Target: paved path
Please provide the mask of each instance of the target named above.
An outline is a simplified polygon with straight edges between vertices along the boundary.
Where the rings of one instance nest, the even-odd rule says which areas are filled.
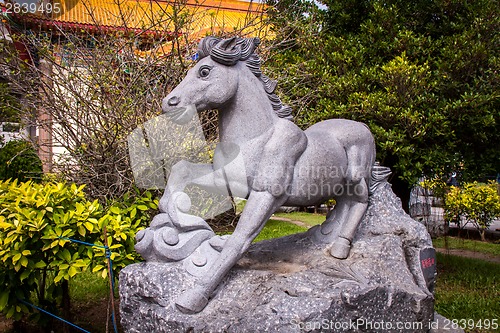
[[[440,253],[458,256],[475,259],[479,259],[498,264],[500,264],[500,256],[496,256],[492,254],[485,253],[467,250],[459,249],[454,249],[436,248],[436,251]]]
[[[280,221],[291,223],[301,227],[304,227],[308,229],[312,227],[311,226],[301,221],[290,219],[289,218],[274,216],[274,215],[269,219]]]
[[[460,249],[456,249],[436,248],[436,251],[440,253],[458,256],[475,259],[479,259],[495,263],[500,264],[500,256],[496,256],[492,254],[485,253],[467,250]],[[311,226],[301,221],[291,219],[283,217],[273,216],[272,215],[271,219],[290,223],[309,229]],[[495,227],[500,226],[499,224],[495,224]]]

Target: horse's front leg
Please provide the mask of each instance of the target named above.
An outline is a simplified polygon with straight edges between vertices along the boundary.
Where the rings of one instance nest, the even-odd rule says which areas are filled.
[[[214,193],[219,193],[224,195],[228,195],[227,189],[225,185],[224,177],[221,170],[214,170],[213,164],[197,164],[182,160],[174,165],[171,170],[165,190],[159,203],[160,214],[156,216],[152,226],[157,227],[167,223],[172,220],[178,219],[176,213],[178,206],[182,206],[182,202],[176,202],[174,193],[183,192],[187,186],[193,184]]]
[[[253,191],[250,195],[247,203],[240,219],[234,232],[226,242],[219,256],[206,274],[200,278],[198,286],[183,293],[176,301],[176,305],[182,312],[189,313],[196,313],[201,311],[207,304],[210,297],[213,292],[229,271],[245,252],[262,229],[275,210],[285,202],[287,197],[283,196],[276,198],[270,193],[266,191],[259,192]]]
[[[221,170],[214,170],[213,164],[196,164],[185,161],[181,161],[172,168],[167,186],[159,204],[160,213],[153,218],[149,228],[140,231],[136,236],[137,242],[135,248],[138,253],[148,261],[165,261],[180,260],[189,256],[200,243],[214,234],[209,226],[202,218],[188,214],[191,204],[189,196],[183,192],[186,186],[190,184],[195,184],[206,189],[211,192],[215,192],[219,189],[222,194],[227,194],[227,187],[225,183],[225,178],[221,174]]]
[[[189,185],[195,183],[202,183],[199,185],[206,185],[203,187],[215,187],[215,178],[214,169],[212,164],[197,164],[182,160],[174,165],[171,170],[164,193],[159,204],[159,208],[161,212],[167,212],[168,204],[172,194],[176,192],[182,192]]]

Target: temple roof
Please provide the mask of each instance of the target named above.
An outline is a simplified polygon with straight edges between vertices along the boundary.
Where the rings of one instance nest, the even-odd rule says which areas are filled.
[[[176,1],[154,0],[53,0],[51,13],[36,13],[22,16],[22,21],[40,26],[45,29],[57,28],[62,29],[82,29],[86,31],[102,31],[106,32],[123,30],[141,32],[154,35],[158,34],[187,33],[191,35],[203,35],[220,31],[230,32],[240,30],[248,26],[261,27],[262,23],[250,24],[252,21],[259,20],[263,13],[263,5],[259,3],[233,0],[186,0]]]
[[[162,40],[161,45],[156,44],[152,49],[141,50],[136,48],[134,52],[138,58],[144,59],[150,56],[160,57],[172,52],[172,36],[186,36],[185,41],[195,41],[205,36],[225,32],[230,33],[235,31],[239,35],[250,35],[259,36],[265,25],[263,18],[265,7],[262,3],[233,0],[175,0],[171,1],[163,0],[52,0],[52,7],[45,7],[46,11],[25,14],[11,13],[6,14],[7,6],[0,0],[0,8],[13,24],[21,24],[25,27],[50,31],[54,34],[63,33],[68,31],[86,34],[103,34],[118,33]],[[23,54],[29,51],[22,49]],[[28,54],[24,58],[29,59]]]

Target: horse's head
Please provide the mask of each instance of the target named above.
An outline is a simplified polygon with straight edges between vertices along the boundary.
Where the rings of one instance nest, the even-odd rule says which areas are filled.
[[[246,61],[248,67],[248,61],[259,42],[257,38],[246,39],[240,38],[234,38],[223,40],[213,37],[206,37],[201,41],[198,49],[199,61],[188,73],[181,83],[173,89],[169,95],[163,99],[162,106],[163,112],[171,116],[174,122],[181,124],[185,124],[191,119],[195,112],[211,109],[216,109],[228,102],[235,96],[239,82],[239,76],[243,66],[241,60]]]

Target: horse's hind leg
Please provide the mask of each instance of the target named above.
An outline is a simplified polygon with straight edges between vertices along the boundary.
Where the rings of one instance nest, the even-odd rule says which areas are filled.
[[[349,204],[349,213],[347,218],[341,226],[337,237],[333,241],[330,250],[330,254],[334,257],[340,259],[344,259],[348,257],[350,250],[352,241],[359,223],[367,209],[368,203],[363,200],[360,200],[361,198],[356,199],[352,198]]]
[[[340,198],[336,198],[336,203],[334,208],[328,213],[325,222],[321,223],[320,229],[322,241],[326,243],[332,243],[335,238],[339,233],[341,228],[348,216],[350,208],[349,201],[342,197],[338,197]]]
[[[326,221],[321,225],[320,229],[322,241],[331,244],[330,253],[333,257],[340,259],[345,259],[349,254],[351,246],[357,227],[367,208],[368,204],[367,200],[368,186],[365,179],[356,184],[358,195],[345,195],[337,199],[337,203],[335,208],[327,217]]]
[[[330,250],[330,254],[335,257],[341,259],[345,259],[349,254],[352,241],[359,223],[365,214],[368,205],[369,187],[368,180],[371,174],[371,167],[373,163],[373,159],[372,150],[366,151],[367,146],[361,145],[362,146],[355,145],[350,147],[346,150],[348,163],[348,168],[346,174],[345,192],[342,198],[348,206],[348,215],[341,225],[338,235],[333,242]]]
[[[330,254],[334,257],[341,259],[345,259],[349,254],[352,241],[359,223],[367,209],[369,191],[368,178],[371,174],[372,156],[371,151],[367,152],[363,146],[352,146],[347,149],[348,170],[346,170],[344,192],[338,199],[339,206],[339,211],[334,218],[335,221],[338,225],[333,229],[329,238],[331,242]],[[327,220],[327,226],[333,222]]]

